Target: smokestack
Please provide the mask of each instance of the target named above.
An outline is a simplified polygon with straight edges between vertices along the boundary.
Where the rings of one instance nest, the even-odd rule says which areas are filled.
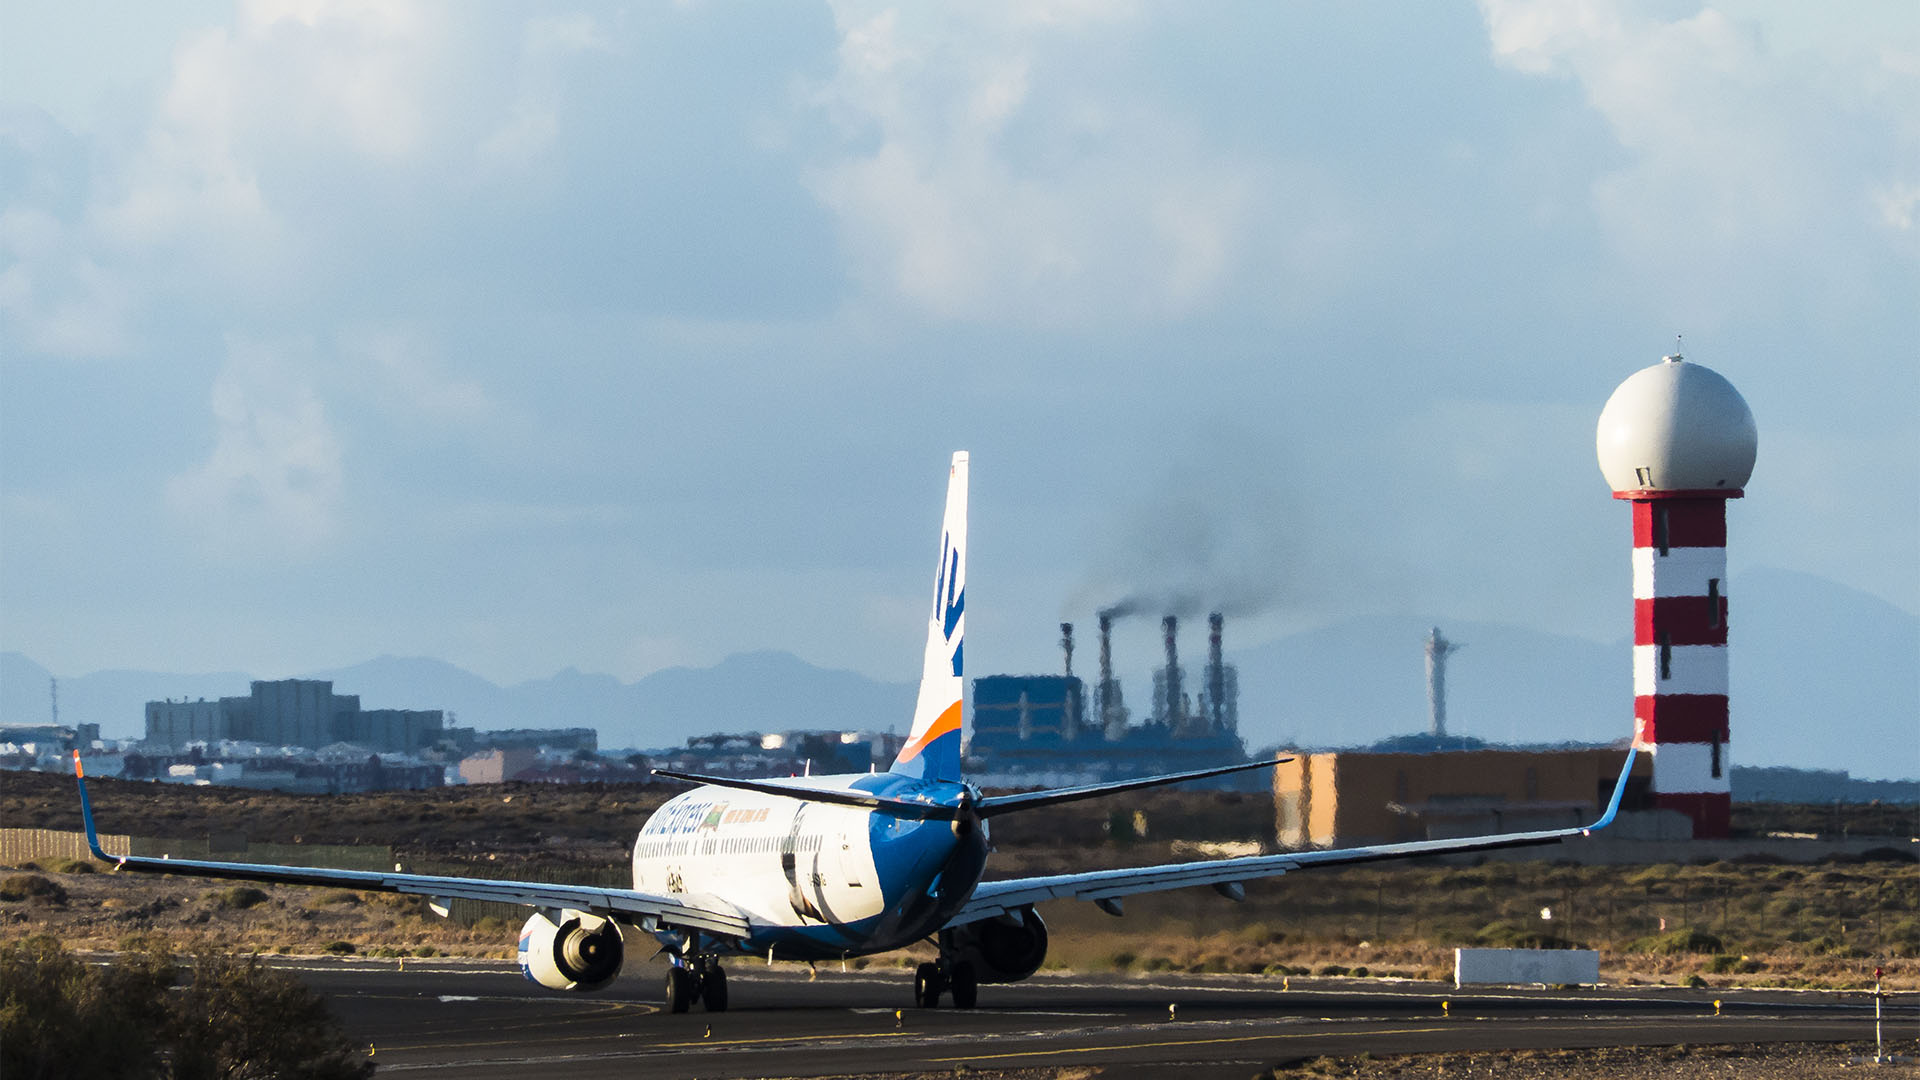
[[[1098,617],[1099,649],[1099,682],[1097,688],[1097,713],[1101,725],[1109,739],[1117,737],[1113,734],[1115,711],[1112,691],[1113,685],[1110,639],[1112,617],[1103,611]]]
[[[1184,725],[1184,702],[1181,684],[1176,642],[1177,628],[1177,618],[1173,615],[1165,615],[1162,620],[1166,660],[1165,689],[1166,716],[1169,727],[1176,731]]]
[[[1222,641],[1223,615],[1217,611],[1209,615],[1209,654],[1206,678],[1209,718],[1213,732],[1219,733],[1225,730],[1224,706],[1225,686]]]
[[[1063,621],[1060,625],[1061,635],[1060,644],[1064,652],[1065,669],[1064,673],[1068,678],[1073,675],[1072,662],[1074,648],[1073,631],[1073,623]]]

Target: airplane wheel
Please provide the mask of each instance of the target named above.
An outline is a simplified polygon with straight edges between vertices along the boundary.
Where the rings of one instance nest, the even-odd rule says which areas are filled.
[[[951,991],[954,1007],[961,1009],[971,1009],[976,1006],[978,986],[975,968],[971,963],[961,962],[952,966],[951,979]]]
[[[686,1013],[690,1008],[694,1000],[696,986],[691,973],[680,967],[676,966],[668,968],[666,983],[666,1007],[670,1013]]]
[[[937,965],[930,963],[922,963],[916,968],[914,998],[916,1006],[926,1008],[937,1008],[942,987],[941,979]]]
[[[725,1012],[728,1005],[728,993],[725,972],[718,964],[714,964],[702,978],[701,997],[707,1011],[712,1012]]]

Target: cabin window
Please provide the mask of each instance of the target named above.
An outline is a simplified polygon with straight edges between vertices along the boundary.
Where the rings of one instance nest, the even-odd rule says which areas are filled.
[[[1642,489],[1648,489],[1652,487],[1652,476],[1650,467],[1639,467],[1635,469],[1636,479]]]

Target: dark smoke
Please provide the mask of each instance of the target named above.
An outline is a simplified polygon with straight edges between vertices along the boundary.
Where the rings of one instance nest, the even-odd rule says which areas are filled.
[[[1306,604],[1308,591],[1325,589],[1324,575],[1302,566],[1302,551],[1309,546],[1311,499],[1282,491],[1275,481],[1286,475],[1286,463],[1276,459],[1271,444],[1225,448],[1238,440],[1214,431],[1209,450],[1184,454],[1183,461],[1143,488],[1085,547],[1087,574],[1067,598],[1062,616],[1093,610],[1118,621],[1136,616],[1198,618],[1214,612],[1236,619],[1265,614],[1285,604]]]

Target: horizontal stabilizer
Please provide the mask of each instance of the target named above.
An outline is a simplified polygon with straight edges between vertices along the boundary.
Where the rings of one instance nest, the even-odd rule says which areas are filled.
[[[682,781],[743,790],[806,801],[852,806],[897,817],[919,820],[954,820],[960,812],[958,807],[887,798],[856,790],[815,788],[777,781],[708,776],[657,769],[652,769],[654,775]]]
[[[982,818],[1068,802],[1101,797],[1131,790],[1174,784],[1221,775],[1275,766],[1292,758],[1277,758],[1235,765],[1107,783],[981,798],[976,805],[976,811]]]

